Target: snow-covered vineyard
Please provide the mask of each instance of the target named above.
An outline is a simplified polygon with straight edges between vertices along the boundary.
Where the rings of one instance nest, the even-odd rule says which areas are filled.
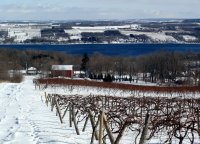
[[[50,93],[57,93],[45,95],[46,99],[45,98],[46,103],[50,105],[52,110],[55,106],[61,122],[62,123],[67,111],[69,111],[69,118],[71,115],[71,119],[75,119],[75,130],[79,136],[79,127],[84,128],[90,119],[92,126],[95,130],[100,133],[100,120],[102,116],[103,125],[105,126],[104,133],[102,134],[104,143],[140,143],[144,135],[144,133],[142,129],[147,128],[148,134],[146,135],[147,143],[193,143],[199,141],[198,135],[199,135],[198,129],[199,117],[199,87],[166,87],[144,86],[104,83],[85,80],[80,80],[60,79],[55,78],[51,79],[40,79],[35,82],[37,88],[44,89]],[[95,139],[101,140],[101,135]],[[84,121],[84,125],[79,124]],[[65,92],[65,96],[61,94]],[[72,116],[74,112],[76,116]],[[145,124],[147,120],[149,124]],[[98,133],[94,133],[95,137]],[[127,139],[130,135],[131,139]]]
[[[88,144],[92,142],[97,144],[102,137],[104,143],[123,144],[132,144],[141,142],[142,137],[149,138],[146,143],[194,143],[200,143],[199,134],[200,124],[199,115],[200,109],[199,90],[192,92],[190,88],[184,92],[169,92],[171,93],[132,91],[122,90],[118,90],[111,88],[102,88],[82,86],[33,83],[34,76],[26,76],[24,81],[20,84],[4,83],[0,83],[0,143],[31,143],[56,143],[79,144]]]

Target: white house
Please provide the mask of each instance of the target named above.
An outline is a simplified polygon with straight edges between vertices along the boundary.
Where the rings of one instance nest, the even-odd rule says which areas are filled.
[[[36,68],[34,67],[29,67],[27,70],[27,74],[30,75],[36,75],[38,72]]]

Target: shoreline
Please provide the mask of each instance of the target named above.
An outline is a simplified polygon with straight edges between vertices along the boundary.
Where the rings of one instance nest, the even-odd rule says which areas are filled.
[[[67,44],[61,43],[56,44],[58,43],[17,43],[1,44],[0,42],[0,46],[7,46],[11,45],[9,46],[16,45],[50,45],[48,46],[53,45],[61,46],[70,45],[200,45],[200,43],[65,43]]]

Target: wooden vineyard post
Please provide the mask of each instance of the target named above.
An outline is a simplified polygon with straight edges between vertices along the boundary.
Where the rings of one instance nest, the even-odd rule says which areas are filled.
[[[69,122],[71,128],[72,126],[72,108],[70,103],[69,105]]]
[[[127,126],[127,122],[125,122],[122,127],[114,143],[115,144],[119,144],[120,140],[122,137]]]
[[[98,127],[100,120],[100,116],[99,114],[98,119],[93,129],[91,140],[90,144],[93,144],[94,138],[95,133],[96,135],[96,128]],[[97,136],[98,136],[98,135],[97,134]]]
[[[48,94],[47,96],[48,102],[51,107],[52,101],[52,100],[50,96]]]
[[[56,106],[57,112],[61,123],[63,123],[62,116],[61,118],[61,113],[58,103],[56,99],[56,97],[54,97],[54,99]]]
[[[140,144],[145,144],[147,134],[148,130],[149,120],[150,119],[149,112],[147,112],[145,119],[145,121],[143,129],[139,143]]]
[[[69,108],[70,104],[71,103],[69,103],[63,114],[62,119],[64,118]]]
[[[77,135],[81,135],[80,134],[76,120],[75,111],[74,105],[72,105],[72,115],[75,128]]]
[[[104,112],[102,111],[100,111],[100,119],[99,132],[99,144],[102,144],[103,134],[103,118]]]
[[[52,111],[53,111],[55,103],[55,101],[54,97],[52,97],[51,110]]]
[[[110,100],[108,96],[107,99],[108,104],[107,102],[108,106],[108,110],[110,107]]]
[[[84,124],[84,126],[82,130],[84,132],[86,128],[89,118],[89,117],[88,115]]]
[[[103,114],[103,122],[107,133],[110,140],[111,144],[114,144],[115,141],[114,138],[112,134],[112,132],[109,127],[107,123],[107,119],[104,113]]]
[[[199,115],[200,117],[199,112],[199,108],[197,108],[197,127],[199,131],[200,129],[200,120]],[[198,134],[200,138],[200,133],[198,133]]]
[[[45,102],[48,108],[48,103],[47,94],[45,91]]]
[[[89,115],[92,127],[93,131],[95,128],[95,121],[93,116],[91,110],[89,110]],[[99,140],[98,134],[96,130],[95,130],[94,134],[95,132],[95,136],[96,140]]]

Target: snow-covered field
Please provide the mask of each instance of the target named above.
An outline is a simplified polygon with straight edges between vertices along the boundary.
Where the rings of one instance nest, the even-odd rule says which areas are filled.
[[[194,41],[198,39],[194,36],[187,35],[183,35],[184,40],[187,41]]]
[[[131,24],[133,25],[129,25],[115,26],[75,26],[71,27],[74,29],[87,30],[111,30],[124,29],[128,28],[137,29],[141,26],[137,24]]]
[[[171,36],[165,34],[165,32],[159,32],[161,33],[153,32],[146,32],[132,31],[128,31],[120,30],[121,33],[125,35],[131,35],[129,34],[140,35],[145,35],[156,41],[165,41],[178,42],[176,39]]]

